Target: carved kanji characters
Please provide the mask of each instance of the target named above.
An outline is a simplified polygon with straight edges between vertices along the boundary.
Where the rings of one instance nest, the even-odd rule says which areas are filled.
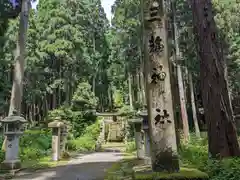
[[[157,68],[153,68],[153,73],[151,77],[152,81],[150,82],[153,84],[158,84],[159,82],[160,86],[160,92],[161,94],[165,92],[165,87],[164,83],[165,83],[166,74],[163,70],[163,66],[161,65],[160,64],[159,69],[158,71]]]
[[[163,113],[161,113],[161,111],[158,107],[156,110],[157,114],[155,118],[154,117],[155,122],[155,126],[159,124],[162,125],[167,124],[171,124],[172,122],[169,118],[170,116],[166,109],[163,110]]]
[[[154,36],[151,36],[149,41],[149,45],[150,53],[162,53],[164,49],[164,46],[161,38],[158,36],[154,39]]]
[[[163,93],[165,93],[165,82],[166,74],[163,70],[163,66],[161,64],[159,67],[160,71],[159,75],[160,85],[160,91],[161,95]]]
[[[155,0],[152,4],[152,6],[150,8],[150,17],[153,17],[158,15],[159,7],[159,3],[156,1]]]

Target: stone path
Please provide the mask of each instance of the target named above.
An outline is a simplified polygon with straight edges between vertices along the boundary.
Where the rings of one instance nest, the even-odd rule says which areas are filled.
[[[98,153],[94,153],[86,155],[80,155],[71,160],[66,166],[63,166],[41,170],[31,174],[19,175],[20,176],[14,178],[13,180],[66,180],[104,180],[104,177],[106,170],[112,166],[114,162],[116,162],[122,159],[122,154],[119,152],[96,152]]]

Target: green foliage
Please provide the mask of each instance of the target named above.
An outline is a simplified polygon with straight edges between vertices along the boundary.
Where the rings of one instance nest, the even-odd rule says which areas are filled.
[[[63,0],[59,1],[55,0],[42,0],[38,2],[37,11],[31,9],[29,20],[28,36],[26,44],[26,61],[24,77],[23,108],[23,114],[31,117],[32,121],[42,122],[45,118],[49,110],[55,109],[65,104],[70,105],[72,97],[79,102],[83,96],[79,96],[79,86],[81,88],[80,82],[85,82],[92,85],[95,84],[95,90],[90,88],[90,91],[95,93],[98,98],[104,99],[99,102],[98,106],[108,105],[109,103],[107,91],[109,86],[107,72],[109,66],[108,61],[109,48],[105,34],[109,25],[106,16],[99,0],[87,1],[89,0],[81,0],[71,1]],[[19,19],[12,19],[10,22],[6,15],[12,7],[10,6],[5,7],[7,2],[5,0],[1,3],[0,14],[0,86],[1,91],[0,96],[0,110],[1,115],[8,111],[8,103],[11,95],[12,77],[12,67],[14,63],[14,58],[17,40]],[[87,102],[87,104],[96,107],[96,102],[94,98],[94,101]],[[31,114],[34,105],[35,111],[39,111],[35,116]],[[89,98],[92,94],[93,93],[89,93]]]
[[[23,136],[21,137],[20,142],[20,156],[21,160],[25,161],[26,160],[34,160],[39,159],[45,156],[49,155],[51,147],[51,143],[52,137],[51,132],[48,130],[29,130],[25,131]]]
[[[132,91],[131,95],[136,94],[141,91],[139,86],[136,88],[134,88],[137,83],[132,81],[140,71],[141,62],[143,61],[142,44],[143,41],[141,33],[142,33],[142,26],[140,22],[141,17],[140,10],[140,1],[132,0],[126,1],[115,1],[115,2],[112,8],[113,17],[112,21],[112,26],[109,33],[109,37],[111,52],[109,59],[111,63],[108,74],[111,76],[112,84],[114,88],[114,103],[115,107],[121,107],[125,104],[129,104],[129,98],[127,98],[127,94],[129,97],[129,83],[131,84]],[[129,77],[133,83],[129,82]]]
[[[38,149],[34,147],[30,147],[26,148],[23,148],[21,151],[20,155],[20,159],[24,161],[33,160],[37,160],[46,155],[47,155],[46,151],[42,149]]]
[[[5,154],[4,151],[3,152],[1,148],[0,153],[0,161],[1,163],[4,159]],[[3,144],[4,138],[4,136],[1,136],[0,139],[0,144]]]
[[[238,180],[240,177],[240,171],[239,173],[240,167],[240,158],[232,158],[230,159],[225,159],[221,161],[214,161],[214,160],[209,162],[208,167],[207,165],[209,175],[211,176],[211,180],[227,180],[225,179]]]
[[[114,106],[117,107],[122,107],[124,103],[123,100],[123,95],[120,90],[116,90],[113,95],[114,101]]]
[[[48,129],[44,129],[40,130],[27,130],[25,131],[23,136],[21,137],[20,146],[32,147],[42,149],[49,149],[51,146],[51,137],[52,135],[50,130]]]
[[[35,129],[33,130],[26,130],[20,140],[20,157],[22,161],[27,161],[38,160],[45,157],[50,155],[51,153],[51,147],[52,135],[50,130],[49,129],[45,129],[37,130],[39,129]],[[67,142],[67,148],[70,150],[75,150],[83,152],[84,151],[91,151],[95,149],[95,143],[97,139],[100,132],[100,119],[93,124],[85,128],[83,132],[83,135],[75,139],[72,139]],[[0,150],[0,160],[2,161],[4,158],[4,152]],[[66,152],[62,155],[65,157],[69,157]],[[0,138],[0,142],[2,145],[3,139],[4,138]]]
[[[128,142],[126,146],[126,152],[131,153],[135,151],[136,151],[136,146],[135,141],[130,141],[132,142]]]
[[[87,127],[84,133],[84,135],[88,135],[94,137],[92,138],[96,140],[100,132],[100,121],[103,119],[98,119],[95,123]]]
[[[39,160],[40,159],[49,155],[50,155],[51,149],[51,143],[52,137],[51,132],[47,129],[43,129],[39,130],[35,129],[36,130],[28,130],[24,132],[23,136],[20,137],[20,159],[23,161]],[[4,159],[4,156],[5,154],[1,149],[0,154],[0,161],[1,163]],[[4,136],[3,135],[0,139],[0,145],[1,143],[2,145]]]
[[[83,135],[85,136],[82,136],[76,139],[70,141],[68,147],[69,150],[72,150],[80,152],[84,152],[93,151],[95,148],[95,140],[91,137],[87,136]]]
[[[203,171],[206,166],[208,161],[208,151],[207,140],[205,139],[198,139],[193,136],[192,135],[190,143],[181,147],[180,152],[180,160],[183,166],[190,167],[195,167]]]
[[[238,180],[240,177],[240,158],[232,158],[220,160],[209,160],[208,155],[208,150],[207,143],[206,139],[201,140],[193,139],[192,140],[188,145],[182,146],[180,152],[180,156],[182,164],[182,166],[187,167],[197,168],[209,174],[211,180],[227,180],[225,179]]]
[[[69,125],[69,131],[70,135],[74,136],[74,138],[80,137],[83,133],[86,127],[90,125],[96,121],[96,116],[90,111],[73,111],[71,108],[62,106],[62,107],[59,108],[49,112],[49,118],[50,120],[54,120],[56,117],[60,117],[62,121],[63,120],[66,121]]]
[[[131,108],[129,105],[126,105],[122,106],[122,107],[118,109],[118,112],[122,115],[126,115],[124,116],[130,117],[134,116],[136,112],[132,109]]]
[[[69,141],[67,144],[69,150],[74,150],[83,152],[88,151],[93,151],[95,148],[96,141],[99,135],[100,131],[100,119],[93,124],[87,127],[82,136],[79,137],[75,139]]]
[[[80,83],[77,88],[73,96],[72,101],[72,109],[76,111],[77,110],[84,110],[86,111],[88,109],[95,109],[98,101],[91,89],[91,88],[90,84],[86,83]]]

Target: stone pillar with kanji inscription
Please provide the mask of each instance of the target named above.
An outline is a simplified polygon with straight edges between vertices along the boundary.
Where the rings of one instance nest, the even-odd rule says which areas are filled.
[[[151,147],[151,155],[152,167],[153,171],[161,172],[162,171],[175,172],[179,172],[179,163],[177,154],[177,150],[175,128],[173,111],[173,107],[171,87],[170,71],[169,64],[168,48],[167,21],[167,16],[165,12],[165,1],[161,1],[150,1],[150,3],[145,5],[147,8],[147,14],[145,14],[145,26],[148,38],[148,57],[145,63],[146,67],[145,67],[147,90],[148,121],[150,137]]]

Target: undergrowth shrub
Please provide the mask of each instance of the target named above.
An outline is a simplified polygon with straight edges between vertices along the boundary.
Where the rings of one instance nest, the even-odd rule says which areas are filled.
[[[216,160],[209,161],[207,168],[209,174],[211,178],[211,180],[239,180],[240,178],[240,158],[232,158],[228,159],[225,159],[220,161]]]
[[[23,135],[23,136],[20,137],[19,152],[20,159],[23,161],[30,160],[37,160],[45,156],[49,155],[49,154],[51,151],[51,131],[50,131],[47,129],[40,130],[36,129],[34,130],[26,130]],[[0,161],[1,163],[4,159],[5,153],[1,148],[0,153]],[[4,136],[0,137],[0,142],[1,146],[3,144]]]
[[[130,153],[136,151],[136,146],[134,141],[131,141],[127,143],[126,146],[126,152]]]
[[[70,142],[71,144],[72,145],[68,148],[70,149],[78,151],[83,152],[94,150],[95,145],[95,141],[92,137],[86,136],[85,135],[83,136],[73,140]]]
[[[1,148],[0,151],[0,161],[1,163],[4,159],[5,154],[3,150]],[[3,144],[4,136],[1,136],[0,139],[0,144],[2,145]]]
[[[95,144],[100,132],[100,120],[97,120],[95,123],[87,127],[84,132],[83,135],[75,139],[71,140],[67,142],[67,146],[69,150],[84,151],[91,151],[95,149]]]
[[[89,83],[85,82],[80,82],[82,83],[79,83],[76,90],[73,95],[70,106],[62,106],[49,112],[48,115],[48,120],[51,121],[55,119],[56,117],[60,117],[61,119],[62,120],[67,122],[69,126],[68,129],[68,133],[75,138],[77,138],[81,136],[85,133],[85,129],[96,121],[97,117],[94,111],[96,108],[98,101],[98,99],[94,94],[91,89],[91,85]]]
[[[199,139],[193,138],[192,139],[188,145],[186,145],[182,146],[180,151],[179,152],[182,166],[196,168],[207,173],[210,177],[211,180],[240,180],[240,158],[236,157],[237,158],[226,158],[221,160],[217,160],[209,159],[208,156],[208,150],[207,139],[197,140]]]
[[[203,168],[205,168],[208,162],[208,148],[206,139],[198,139],[194,137],[191,137],[191,141],[186,145],[181,146],[180,151],[180,159],[182,166],[189,167],[196,167],[201,170],[206,170]],[[181,144],[183,144],[182,142]]]
[[[96,116],[90,111],[73,111],[71,108],[62,106],[64,107],[61,107],[52,111],[50,111],[48,116],[49,120],[53,120],[57,117],[59,117],[63,120],[69,123],[70,125],[68,133],[72,135],[75,138],[79,137],[83,135],[84,131],[89,125],[93,124],[96,120]]]
[[[47,129],[46,130],[42,129],[44,130],[26,130],[23,135],[20,139],[20,156],[21,160],[35,160],[45,156],[48,155],[51,149],[51,140],[52,138],[51,131]]]

